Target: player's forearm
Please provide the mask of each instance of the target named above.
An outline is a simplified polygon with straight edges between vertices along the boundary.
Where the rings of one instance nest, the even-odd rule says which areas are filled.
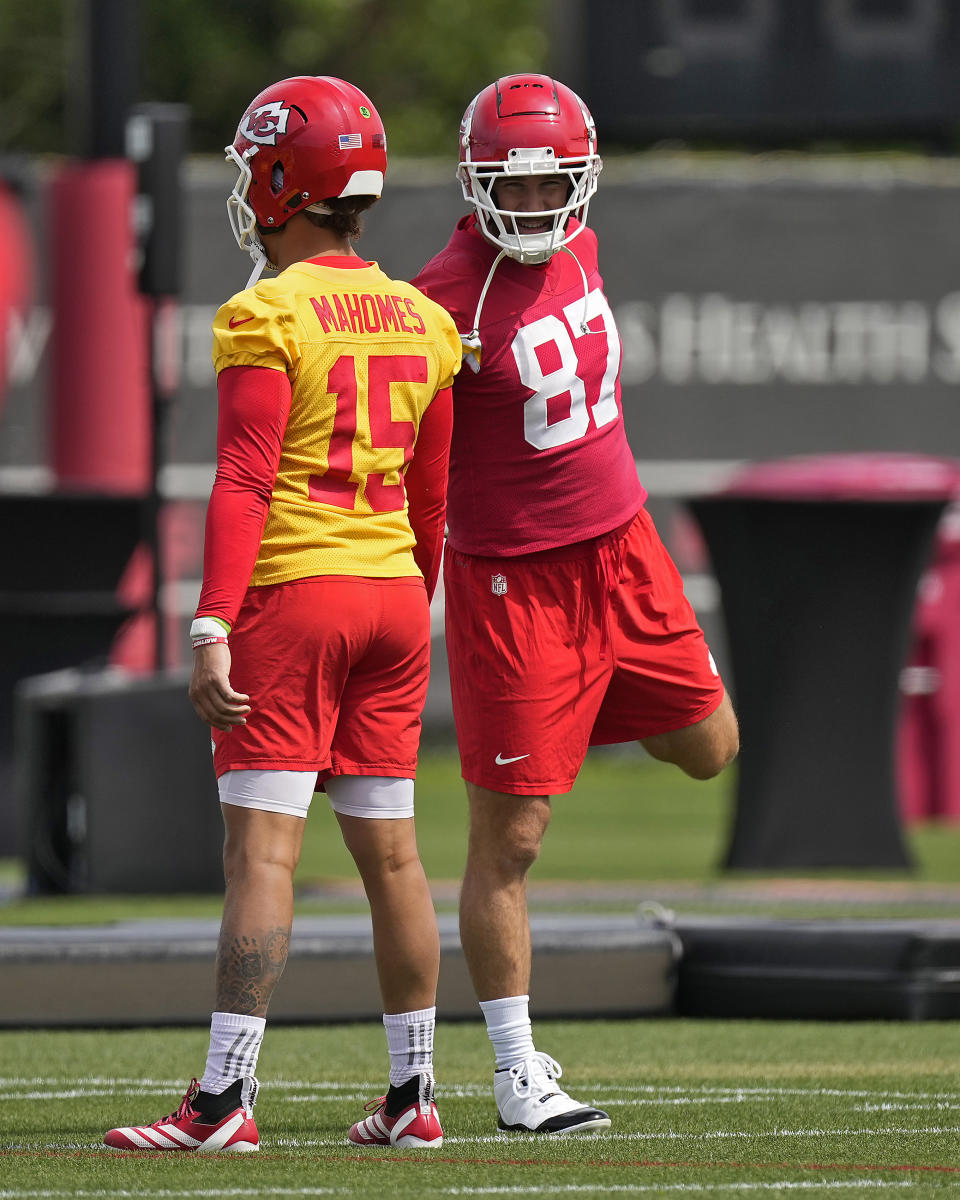
[[[214,616],[233,626],[255,566],[269,505],[262,497],[255,492],[219,480],[214,487],[207,513],[205,534],[203,584],[197,610],[197,616]]]

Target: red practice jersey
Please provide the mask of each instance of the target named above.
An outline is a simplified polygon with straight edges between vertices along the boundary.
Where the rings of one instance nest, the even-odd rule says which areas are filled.
[[[479,299],[498,251],[477,232],[475,216],[461,219],[448,245],[423,268],[413,284],[451,313],[464,340],[464,366],[454,383],[454,426],[447,502],[448,544],[465,553],[488,556],[513,556],[562,547],[609,532],[634,516],[646,499],[624,431],[619,382],[621,343],[597,267],[597,236],[587,227],[570,243],[587,280],[570,254],[560,251],[543,265],[523,265],[505,256],[496,267],[482,306],[478,332],[473,329]],[[470,334],[479,333],[479,349]]]

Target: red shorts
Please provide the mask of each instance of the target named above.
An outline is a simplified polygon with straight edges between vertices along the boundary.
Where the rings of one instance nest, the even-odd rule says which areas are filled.
[[[230,682],[236,691],[250,695],[251,712],[245,725],[226,733],[213,731],[215,774],[237,769],[318,771],[320,778],[342,774],[414,778],[429,669],[429,609],[423,581],[419,577],[382,579],[328,576],[248,589],[229,642],[232,659]]]
[[[485,558],[448,551],[444,566],[446,633],[454,712],[464,779],[494,791],[525,795],[555,794],[570,791],[590,745],[628,742],[689,726],[708,716],[719,706],[725,692],[680,578],[645,509],[632,522],[613,533],[576,546],[532,556]]]

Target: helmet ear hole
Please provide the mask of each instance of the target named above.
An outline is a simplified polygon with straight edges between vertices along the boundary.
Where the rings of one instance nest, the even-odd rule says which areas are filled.
[[[274,195],[279,195],[283,189],[284,183],[284,168],[282,162],[276,161],[273,165],[271,171],[271,190]]]

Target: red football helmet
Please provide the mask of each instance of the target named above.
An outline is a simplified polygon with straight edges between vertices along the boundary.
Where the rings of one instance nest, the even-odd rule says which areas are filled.
[[[380,196],[386,169],[386,140],[382,122],[370,99],[354,85],[333,77],[298,76],[275,83],[256,96],[241,119],[233,143],[225,148],[227,160],[238,167],[239,178],[227,202],[229,220],[238,244],[258,262],[265,256],[256,226],[278,229],[295,213],[304,209],[329,213],[321,201],[332,197]]]
[[[575,214],[581,223],[585,222],[589,201],[595,192],[602,162],[598,154],[594,121],[582,100],[569,87],[543,74],[521,74],[501,78],[483,89],[468,106],[461,124],[459,177],[465,198],[477,212],[480,229],[489,240],[519,262],[536,263],[547,260],[577,233],[567,234],[568,218]],[[513,213],[498,208],[493,190],[500,179],[519,175],[566,175],[570,183],[564,207],[538,214]],[[522,234],[513,217],[553,216],[552,231]]]

